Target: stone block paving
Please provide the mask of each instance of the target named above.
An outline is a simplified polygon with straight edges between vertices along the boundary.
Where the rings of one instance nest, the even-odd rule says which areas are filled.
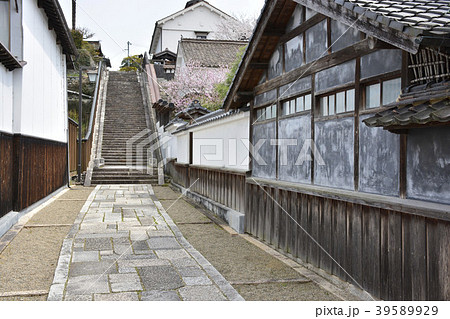
[[[55,301],[184,301],[207,301],[244,300],[215,268],[187,241],[154,195],[151,185],[103,185],[96,187],[83,207],[67,237],[64,241],[48,300]]]

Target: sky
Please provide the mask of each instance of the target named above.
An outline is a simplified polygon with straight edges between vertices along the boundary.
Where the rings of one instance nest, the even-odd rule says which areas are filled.
[[[129,0],[125,1],[115,0],[77,0],[77,27],[85,27],[95,34],[92,40],[100,40],[102,44],[102,50],[105,56],[111,59],[113,69],[118,69],[123,58],[127,56],[127,41],[131,42],[130,55],[141,54],[149,50],[151,39],[156,21],[157,21],[178,11],[184,9],[187,0]],[[254,17],[258,18],[265,0],[207,0],[210,4],[231,15]],[[69,26],[72,26],[71,0],[59,0]]]

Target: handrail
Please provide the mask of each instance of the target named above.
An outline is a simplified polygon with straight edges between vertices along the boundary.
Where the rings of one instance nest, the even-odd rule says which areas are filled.
[[[88,141],[91,136],[94,123],[95,110],[96,110],[98,98],[98,93],[101,80],[101,77],[103,69],[103,60],[100,60],[98,68],[98,72],[97,76],[95,89],[94,93],[94,97],[91,109],[89,124],[88,129],[84,138],[83,141]]]
[[[146,96],[145,98],[147,102],[147,106],[149,114],[150,126],[151,131],[158,133],[158,129],[155,119],[154,114],[153,104],[155,101],[155,88],[153,84],[151,72],[151,64],[148,59],[147,52],[144,55],[142,66],[142,71],[141,71],[143,83],[144,91]],[[163,158],[160,146],[160,137],[157,133],[157,140],[158,146],[156,150],[156,154],[158,162],[162,164]]]

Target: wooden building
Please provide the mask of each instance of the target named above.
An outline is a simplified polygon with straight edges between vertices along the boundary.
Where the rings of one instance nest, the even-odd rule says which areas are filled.
[[[450,56],[450,26],[449,1],[281,0],[267,0],[252,38],[225,102],[225,110],[241,108],[251,103],[250,138],[257,152],[258,161],[254,154],[246,184],[246,231],[295,258],[313,265],[367,291],[375,297],[387,300],[449,300],[450,296],[450,110],[449,102]]]
[[[0,0],[0,235],[16,222],[24,210],[67,184],[68,178],[68,157],[67,153],[68,129],[66,67],[78,53],[58,1],[54,0]]]

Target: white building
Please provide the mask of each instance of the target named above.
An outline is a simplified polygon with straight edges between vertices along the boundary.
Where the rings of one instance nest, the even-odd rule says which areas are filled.
[[[178,42],[183,38],[206,39],[215,39],[219,26],[223,20],[232,19],[232,17],[205,1],[194,0],[187,2],[186,7],[182,10],[175,13],[156,22],[149,53],[151,56],[167,49],[173,52],[177,52]]]
[[[239,171],[247,171],[249,167],[249,111],[232,111],[226,112],[222,109],[192,120],[191,124],[180,125],[180,122],[173,122],[166,126],[166,132],[171,135],[171,139],[167,139],[165,158],[176,158],[178,163],[209,167],[221,168]]]
[[[78,53],[58,1],[54,0],[0,0],[0,182],[0,234],[17,220],[23,210],[67,184],[67,131],[68,127],[66,73],[66,63],[72,61],[72,56]]]

